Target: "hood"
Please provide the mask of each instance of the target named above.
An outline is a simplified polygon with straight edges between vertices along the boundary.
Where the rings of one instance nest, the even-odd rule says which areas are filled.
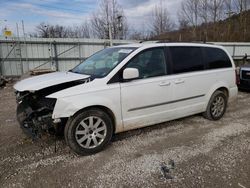
[[[64,83],[73,81],[85,79],[90,77],[89,75],[85,75],[69,72],[53,72],[55,73],[43,74],[45,75],[36,76],[22,80],[18,82],[14,85],[14,89],[21,92],[24,91],[35,91],[52,86]]]

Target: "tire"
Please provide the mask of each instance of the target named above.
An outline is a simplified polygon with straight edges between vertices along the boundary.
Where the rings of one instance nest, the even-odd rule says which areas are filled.
[[[94,154],[104,149],[108,145],[111,140],[113,134],[114,126],[112,120],[108,114],[101,110],[96,108],[90,109],[77,114],[69,119],[65,127],[64,132],[65,140],[69,147],[76,153],[80,155],[89,155]]]
[[[203,114],[203,116],[207,119],[215,121],[221,119],[223,116],[226,110],[227,106],[228,97],[226,96],[224,92],[218,90],[214,92],[210,99],[206,110]]]

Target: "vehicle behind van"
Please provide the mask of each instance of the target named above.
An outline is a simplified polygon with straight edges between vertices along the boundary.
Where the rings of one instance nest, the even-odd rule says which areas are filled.
[[[232,59],[223,47],[205,44],[175,43],[157,44],[135,44],[119,46],[104,49],[90,57],[70,71],[61,73],[57,72],[30,78],[19,82],[13,87],[16,89],[18,105],[17,110],[17,118],[22,128],[28,130],[33,134],[45,130],[56,128],[64,129],[64,135],[66,142],[73,151],[81,155],[92,154],[100,151],[108,144],[115,133],[126,131],[196,114],[202,113],[204,117],[210,120],[218,120],[224,115],[229,101],[237,97],[236,77],[235,66]]]
[[[239,72],[239,79],[238,88],[244,90],[250,91],[250,65],[248,64],[249,65],[244,65],[240,67]]]

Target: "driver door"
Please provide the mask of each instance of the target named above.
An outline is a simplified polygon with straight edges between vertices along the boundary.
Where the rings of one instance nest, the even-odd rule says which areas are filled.
[[[169,109],[168,102],[172,100],[173,96],[172,85],[170,80],[168,79],[167,72],[168,69],[165,56],[164,48],[153,48],[143,51],[138,54],[131,60],[130,60],[126,66],[126,68],[137,68],[139,71],[139,78],[131,81],[125,82],[120,83],[121,91],[121,100],[123,121],[124,129],[127,130],[141,127],[158,123],[165,121],[168,117],[167,112]]]

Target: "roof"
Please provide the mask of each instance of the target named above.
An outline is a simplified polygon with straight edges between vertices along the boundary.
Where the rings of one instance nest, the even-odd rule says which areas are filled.
[[[142,47],[146,48],[153,47],[170,46],[192,46],[196,47],[194,46],[201,47],[217,47],[222,48],[222,47],[217,45],[204,43],[132,43],[134,44],[129,44],[118,46],[121,47],[134,47],[138,48]]]

